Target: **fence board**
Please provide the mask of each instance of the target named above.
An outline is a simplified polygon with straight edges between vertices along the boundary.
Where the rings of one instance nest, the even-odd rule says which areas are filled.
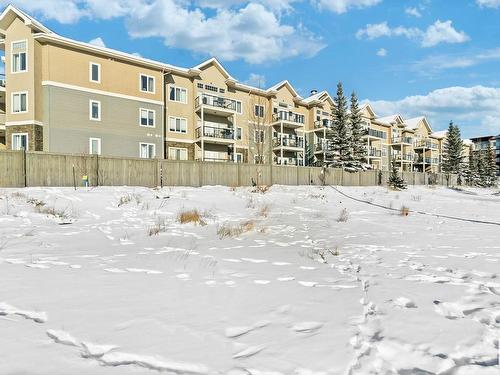
[[[17,187],[24,186],[24,169],[23,152],[19,151],[2,151],[0,154],[0,187]]]

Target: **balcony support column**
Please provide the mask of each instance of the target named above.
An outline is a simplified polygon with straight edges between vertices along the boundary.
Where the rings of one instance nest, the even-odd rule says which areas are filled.
[[[280,125],[281,132],[280,147],[280,157],[281,159],[280,164],[283,165],[283,141],[284,137],[283,130],[283,123],[281,120]]]
[[[203,161],[205,160],[204,151],[204,125],[205,127],[204,120],[204,107],[202,104],[201,111],[201,152],[202,154],[201,161]]]
[[[323,165],[326,165],[326,128],[324,128],[323,131],[323,142],[322,140],[323,146]]]

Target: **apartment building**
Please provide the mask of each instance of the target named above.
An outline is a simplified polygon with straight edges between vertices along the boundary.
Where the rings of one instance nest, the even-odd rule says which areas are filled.
[[[304,99],[287,80],[265,89],[250,86],[237,81],[215,57],[190,68],[179,67],[121,52],[80,42],[60,36],[10,4],[0,15],[0,48],[4,50],[5,78],[0,81],[0,148],[69,153],[84,153],[123,157],[159,158],[224,162],[270,163],[295,166],[328,164],[332,155],[328,134],[332,127],[334,102],[328,92],[314,90]],[[368,164],[377,169],[388,170],[393,159],[401,171],[439,172],[443,138],[433,132],[425,117],[404,120],[400,115],[377,117],[370,105],[363,105],[361,109],[365,134]]]
[[[500,135],[495,136],[487,136],[471,138],[472,146],[472,151],[475,152],[486,151],[490,145],[495,154],[496,164],[500,175]]]

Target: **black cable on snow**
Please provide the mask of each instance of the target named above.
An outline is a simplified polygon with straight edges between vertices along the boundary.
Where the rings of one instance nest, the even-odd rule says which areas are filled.
[[[500,226],[499,222],[486,221],[482,220],[470,219],[439,214],[430,213],[422,211],[418,211],[410,210],[410,212],[415,213],[422,215],[432,216],[440,218],[445,218],[453,220],[468,222],[483,224]],[[340,194],[352,200],[362,203],[388,210],[393,211],[400,211],[400,209],[389,207],[364,200],[351,196],[341,191],[333,185],[328,185]]]

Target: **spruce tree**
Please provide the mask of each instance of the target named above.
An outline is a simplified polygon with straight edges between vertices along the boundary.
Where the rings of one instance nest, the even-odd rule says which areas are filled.
[[[476,159],[476,167],[477,179],[476,183],[478,186],[483,187],[487,186],[487,177],[485,164],[484,155],[483,151],[478,151]]]
[[[391,171],[388,182],[388,185],[394,189],[399,190],[406,189],[406,184],[404,180],[399,176],[396,165],[395,161],[391,158]]]
[[[490,187],[494,186],[496,185],[497,177],[497,168],[494,149],[492,147],[490,142],[488,145],[486,158],[485,163],[485,175],[486,185]]]
[[[343,87],[340,81],[337,86],[337,94],[334,99],[335,105],[333,120],[333,125],[331,135],[332,152],[333,154],[334,166],[345,167],[352,163],[352,155],[350,145],[350,135],[348,123],[348,119],[347,102],[343,92]]]
[[[367,153],[367,149],[363,137],[364,133],[362,125],[362,119],[358,101],[355,91],[351,94],[350,111],[350,131],[351,137],[350,137],[352,157],[353,161],[353,166],[358,169],[362,169],[363,164],[366,162]]]
[[[449,174],[461,174],[463,144],[460,133],[460,129],[451,122],[450,122],[447,134],[447,138],[444,145],[443,156],[443,161],[442,168],[444,173]]]

